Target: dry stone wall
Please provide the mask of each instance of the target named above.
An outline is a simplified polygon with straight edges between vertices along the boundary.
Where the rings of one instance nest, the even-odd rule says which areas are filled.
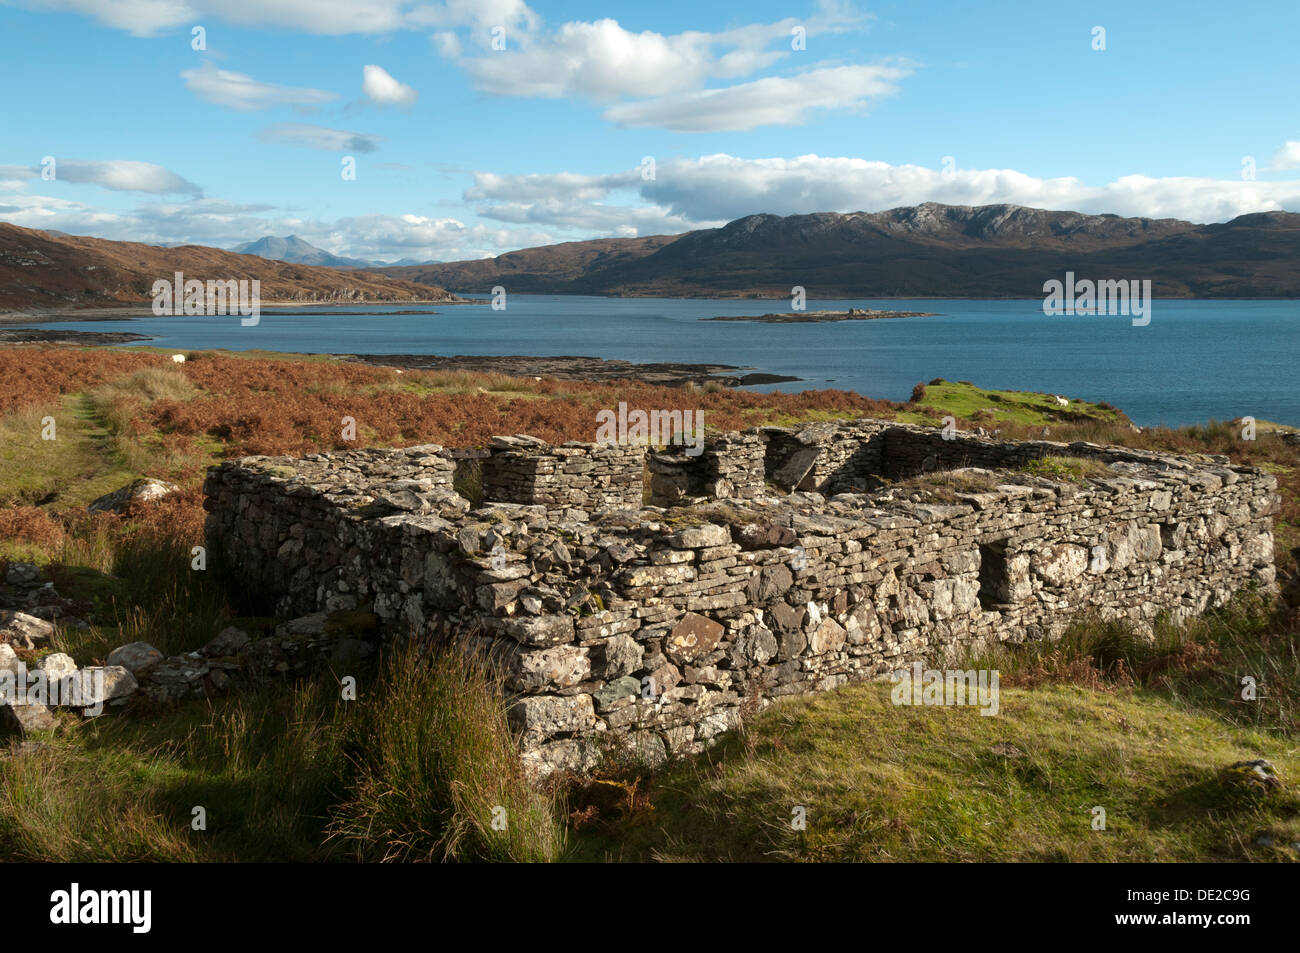
[[[643,482],[645,448],[637,445],[568,443],[556,448],[527,435],[493,437],[489,453],[482,463],[482,484],[484,499],[586,511],[641,505],[644,491]]]
[[[757,429],[745,433],[732,432],[706,436],[699,454],[693,455],[684,447],[671,448],[667,451],[650,455],[647,460],[650,477],[651,504],[668,506],[704,499],[752,499],[765,493],[765,442]]]
[[[485,504],[474,510],[450,489],[451,454],[436,447],[235,460],[212,469],[206,484],[209,538],[244,586],[266,593],[282,614],[368,607],[395,633],[460,640],[499,661],[512,693],[510,712],[527,760],[540,771],[589,768],[608,748],[628,748],[651,760],[698,750],[738,723],[742,707],[887,674],[914,661],[936,661],[976,645],[1056,636],[1081,612],[1151,624],[1162,612],[1182,617],[1222,604],[1244,586],[1273,584],[1271,516],[1277,507],[1274,477],[1215,458],[1189,459],[1081,444],[1003,444],[977,438],[945,440],[933,432],[876,421],[860,421],[811,433],[754,431],[713,442],[716,463],[670,461],[691,491],[723,490],[725,499],[682,507],[633,506],[630,490],[603,509],[576,495],[535,492],[537,483],[484,479]],[[1075,483],[991,470],[965,471],[960,490],[898,485],[872,493],[781,492],[755,482],[754,462],[765,449],[768,482],[807,448],[800,477],[828,490],[944,465],[1007,465],[1047,455],[1091,456],[1103,464],[1099,475]],[[498,447],[512,473],[520,455],[591,461],[598,453],[504,443]],[[633,472],[611,466],[607,487],[627,488],[613,477]]]

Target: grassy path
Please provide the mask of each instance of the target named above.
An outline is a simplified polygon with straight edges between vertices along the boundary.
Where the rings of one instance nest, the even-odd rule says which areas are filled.
[[[97,497],[115,489],[134,476],[123,464],[107,428],[87,393],[68,394],[56,405],[27,410],[0,418],[0,505],[49,505],[60,509],[73,506],[83,506]],[[53,420],[53,439],[44,439],[43,434],[49,434],[49,418]]]

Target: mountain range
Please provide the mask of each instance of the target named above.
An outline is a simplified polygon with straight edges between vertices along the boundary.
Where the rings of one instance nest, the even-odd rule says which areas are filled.
[[[125,305],[151,301],[153,283],[161,279],[170,282],[178,270],[188,278],[223,280],[258,279],[263,302],[343,303],[459,300],[440,287],[392,278],[371,271],[339,270],[267,259],[204,246],[188,245],[174,248],[52,233],[0,223],[0,311]]]
[[[969,207],[927,203],[875,213],[821,213],[786,216],[752,214],[723,226],[676,235],[572,242],[519,250],[492,258],[377,270],[384,275],[470,293],[487,293],[498,284],[510,291],[625,296],[740,296],[789,297],[794,286],[802,286],[812,298],[956,297],[1041,298],[1044,282],[1073,271],[1080,280],[1151,279],[1153,294],[1162,297],[1300,297],[1300,213],[1271,212],[1242,215],[1225,223],[1201,225],[1175,219],[1129,218],[1003,205]]]
[[[1172,298],[1300,298],[1300,213],[1256,212],[1223,223],[1200,225],[1175,219],[1128,218],[1002,205],[970,207],[930,203],[875,213],[756,214],[719,227],[671,235],[570,242],[519,250],[488,259],[378,267],[362,260],[334,256],[294,236],[265,237],[232,251],[193,245],[167,247],[68,235],[0,223],[0,310],[81,307],[147,302],[153,282],[179,271],[198,278],[259,278],[263,300],[313,302],[455,300],[454,292],[489,293],[498,284],[513,292],[631,296],[787,297],[800,285],[810,298],[1041,298],[1044,283],[1073,272],[1078,280],[1151,279],[1153,296]]]

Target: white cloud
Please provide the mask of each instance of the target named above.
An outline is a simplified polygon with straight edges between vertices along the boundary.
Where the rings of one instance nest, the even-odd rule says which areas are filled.
[[[125,219],[120,214],[99,209],[81,203],[52,196],[17,194],[0,195],[0,203],[5,204],[4,221],[23,227],[99,235],[122,227]]]
[[[183,0],[30,0],[27,5],[34,8],[54,11],[80,13],[92,16],[108,26],[128,31],[134,35],[145,36],[192,21],[197,12],[194,5]]]
[[[455,218],[435,218],[413,214],[397,215],[376,215],[343,218],[329,225],[310,222],[303,223],[296,232],[309,241],[335,253],[376,260],[391,261],[404,258],[452,260],[478,258],[533,244],[555,241],[553,234],[535,229],[509,229],[467,224]]]
[[[615,189],[632,189],[642,180],[638,169],[625,172],[596,176],[571,173],[512,175],[503,176],[487,172],[473,172],[474,185],[463,194],[467,200],[506,200],[519,202],[542,200],[591,201],[602,199]]]
[[[444,0],[444,2],[418,4],[407,17],[409,24],[420,27],[436,27],[444,29],[463,27],[471,27],[482,36],[488,35],[492,27],[499,26],[517,34],[531,33],[541,24],[541,18],[522,0]]]
[[[1270,165],[1270,169],[1277,170],[1286,170],[1300,168],[1300,141],[1288,141],[1283,146],[1274,156]]]
[[[363,70],[363,80],[362,89],[367,98],[378,104],[391,104],[410,105],[416,101],[418,94],[415,89],[397,80],[379,65],[364,65]]]
[[[654,191],[643,189],[642,194],[691,219],[728,220],[761,211],[787,215],[820,211],[875,211],[929,201],[959,205],[1013,204],[1052,209],[1151,217],[1175,217],[1197,222],[1222,221],[1247,212],[1300,208],[1300,181],[1266,182],[1231,179],[1124,177],[1100,186],[1085,185],[1073,177],[1042,179],[1014,170],[955,170],[949,174],[919,166],[890,164],[851,158],[809,156],[753,160],[717,155],[659,164]]]
[[[699,89],[706,80],[745,77],[790,55],[791,30],[800,25],[808,35],[861,28],[870,18],[848,8],[822,4],[821,12],[802,21],[791,18],[768,24],[753,24],[719,32],[688,31],[670,36],[652,31],[631,32],[613,18],[563,23],[557,30],[506,35],[506,50],[483,49],[474,56],[464,56],[454,39],[437,38],[446,55],[458,61],[483,91],[501,95],[556,98],[574,95],[608,104],[626,97],[660,97],[676,92]],[[484,48],[489,36],[481,31],[471,35]]]
[[[152,163],[129,160],[82,160],[53,157],[54,161],[50,167],[54,176],[53,181],[98,185],[109,190],[161,194],[175,193],[199,196],[203,193],[200,187],[168,169]],[[17,190],[23,188],[27,181],[40,178],[44,170],[42,166],[32,167],[9,165],[0,167],[0,191],[7,189]]]
[[[610,107],[603,117],[622,126],[655,127],[677,132],[741,131],[767,125],[796,125],[806,121],[809,111],[833,109],[863,109],[872,101],[897,93],[897,81],[911,74],[911,69],[903,64],[822,68],[788,77],[768,77],[724,88],[694,91]]]
[[[894,82],[911,71],[904,65],[822,67],[791,77],[770,77],[734,86],[704,89],[705,82],[742,78],[773,66],[790,56],[792,31],[800,27],[806,36],[860,29],[872,18],[849,7],[824,0],[815,15],[801,20],[788,18],[772,23],[747,25],[719,32],[688,31],[672,35],[650,31],[632,32],[612,18],[564,23],[556,29],[507,32],[505,50],[490,48],[490,35],[480,27],[466,34],[475,50],[467,54],[458,34],[446,29],[433,36],[440,53],[460,65],[482,91],[497,95],[544,98],[578,97],[607,106],[605,118],[627,126],[652,126],[684,131],[749,129],[759,125],[800,123],[809,109],[859,108],[869,99],[895,92]]]
[[[486,203],[477,210],[480,217],[518,224],[536,224],[590,235],[613,235],[623,237],[682,232],[698,226],[695,222],[657,206],[615,205],[604,201],[613,194],[621,193],[637,199],[637,188],[644,183],[640,168],[596,177],[569,173],[504,176],[483,172],[474,173],[474,185],[464,192],[465,200]]]
[[[436,27],[503,25],[520,30],[533,30],[541,20],[522,0],[452,0],[431,3],[424,0],[18,0],[30,8],[78,13],[93,17],[108,26],[128,31],[136,36],[149,36],[181,26],[202,25],[205,19],[255,27],[280,27],[321,35],[376,34]]]
[[[600,203],[567,202],[559,199],[549,199],[526,203],[516,202],[500,203],[478,211],[482,217],[515,224],[533,224],[574,231],[596,236],[633,237],[652,234],[673,234],[696,228],[698,224],[660,208],[607,205]]]
[[[421,19],[411,13],[425,5],[415,0],[26,0],[28,6],[40,9],[76,12],[94,17],[106,25],[128,31],[137,36],[148,36],[183,25],[202,24],[206,18],[240,25],[285,27],[313,34],[331,35],[387,33],[398,29],[418,27]]]
[[[558,98],[575,94],[608,103],[625,95],[644,95],[690,88],[702,82],[710,74],[712,35],[695,31],[668,37],[651,31],[632,33],[611,18],[592,22],[569,22],[552,35],[519,39],[513,49],[508,42],[506,51],[491,51],[461,62],[482,90],[499,95]]]
[[[316,125],[296,123],[279,123],[258,131],[258,138],[264,142],[289,145],[328,151],[366,153],[377,151],[381,137],[335,129]]]
[[[337,94],[323,90],[282,86],[260,82],[247,75],[218,68],[210,62],[205,62],[202,66],[180,72],[188,89],[200,98],[208,102],[240,110],[257,110],[279,105],[318,105],[337,99]]]

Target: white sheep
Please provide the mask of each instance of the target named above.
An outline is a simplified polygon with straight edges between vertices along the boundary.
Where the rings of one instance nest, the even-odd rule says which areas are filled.
[[[1056,403],[1059,406],[1064,407],[1068,406],[1069,402],[1065,397],[1058,395],[1053,395]]]
[[[186,356],[183,354],[172,354],[171,360],[175,363],[180,364],[186,362]]]

